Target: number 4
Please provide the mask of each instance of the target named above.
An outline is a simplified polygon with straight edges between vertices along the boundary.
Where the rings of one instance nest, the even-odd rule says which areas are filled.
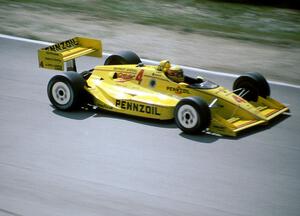
[[[141,84],[143,75],[144,74],[144,70],[143,69],[137,74],[136,79],[138,82],[138,84]]]

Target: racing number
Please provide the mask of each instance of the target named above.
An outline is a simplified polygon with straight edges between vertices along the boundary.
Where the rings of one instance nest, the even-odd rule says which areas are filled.
[[[142,81],[142,79],[144,72],[143,68],[138,74],[137,73],[136,79],[138,82],[139,85]]]

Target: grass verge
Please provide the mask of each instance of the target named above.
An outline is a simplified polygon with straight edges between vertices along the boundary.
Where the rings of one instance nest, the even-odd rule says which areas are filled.
[[[127,22],[161,27],[168,30],[172,30],[190,33],[199,33],[207,35],[226,37],[237,39],[248,40],[260,43],[289,46],[300,46],[300,14],[298,10],[282,9],[267,7],[210,1],[208,0],[174,0],[176,1],[166,0],[161,1],[155,0],[133,0],[129,1],[111,0],[110,1],[100,0],[83,1],[79,0],[17,0],[13,1],[5,0],[0,0],[0,7],[4,6],[9,7],[39,8],[42,10],[52,11],[54,17],[56,12],[68,14],[78,14],[90,18],[90,21],[97,20]],[[2,32],[7,30],[2,29]]]

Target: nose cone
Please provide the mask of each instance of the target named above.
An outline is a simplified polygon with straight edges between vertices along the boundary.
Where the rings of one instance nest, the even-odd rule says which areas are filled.
[[[267,119],[260,111],[256,102],[248,101],[244,99],[238,95],[229,90],[222,87],[220,87],[214,90],[213,89],[212,95],[215,95],[218,99],[217,103],[218,103],[221,108],[222,106],[222,108],[218,110],[218,113],[227,118],[236,117],[241,118],[239,119],[256,120],[260,120],[267,121]]]

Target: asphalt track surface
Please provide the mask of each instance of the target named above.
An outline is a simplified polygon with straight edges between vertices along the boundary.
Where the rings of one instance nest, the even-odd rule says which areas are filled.
[[[127,216],[154,215],[187,216],[191,215],[224,216],[287,216],[300,214],[300,136],[299,132],[300,118],[300,88],[271,85],[273,97],[290,105],[292,115],[283,117],[269,126],[258,127],[237,138],[226,138],[209,135],[189,136],[182,133],[173,122],[163,122],[146,120],[98,111],[61,112],[54,109],[49,103],[46,92],[47,81],[57,72],[37,68],[37,49],[44,45],[28,43],[0,38],[1,57],[0,91],[0,215],[26,216],[41,215],[92,215]],[[86,57],[79,59],[79,70],[92,68],[100,60]],[[234,78],[201,74],[229,88]],[[197,71],[185,71],[192,75],[197,75]]]

